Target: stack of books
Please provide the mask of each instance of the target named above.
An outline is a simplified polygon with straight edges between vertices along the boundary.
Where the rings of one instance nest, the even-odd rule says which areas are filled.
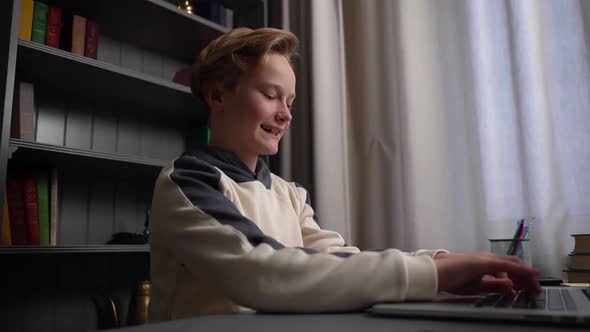
[[[41,167],[25,167],[20,165],[9,168],[6,180],[5,202],[3,207],[2,234],[0,241],[0,246],[25,245],[37,245],[48,246],[57,244],[58,189],[57,176],[57,169]]]
[[[569,255],[569,261],[568,268],[564,270],[567,274],[568,283],[590,283],[590,234],[571,234],[575,241],[574,250]]]
[[[19,34],[19,38],[23,40],[28,40],[94,59],[97,59],[99,35],[99,24],[94,20],[71,12],[60,7],[49,5],[42,1],[26,0],[21,1],[21,8]]]

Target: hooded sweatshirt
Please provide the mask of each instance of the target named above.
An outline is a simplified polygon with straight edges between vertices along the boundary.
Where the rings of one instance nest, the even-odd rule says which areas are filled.
[[[209,146],[201,146],[182,155],[163,168],[156,182],[151,209],[150,226],[150,262],[152,289],[150,305],[150,321],[156,321],[185,318],[200,315],[226,313],[254,310],[272,312],[326,312],[358,310],[375,303],[433,299],[437,293],[437,272],[432,258],[438,250],[424,250],[408,253],[395,249],[379,251],[361,251],[355,247],[346,246],[343,239],[337,232],[320,229],[306,189],[272,174],[262,159],[258,158],[255,172],[251,171],[235,154]]]

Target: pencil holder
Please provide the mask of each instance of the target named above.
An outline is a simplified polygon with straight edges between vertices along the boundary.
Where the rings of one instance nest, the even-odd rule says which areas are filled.
[[[521,239],[517,240],[509,239],[489,239],[490,243],[490,252],[501,255],[510,255],[512,251],[515,256],[519,257],[525,264],[532,267],[531,243],[530,239]]]

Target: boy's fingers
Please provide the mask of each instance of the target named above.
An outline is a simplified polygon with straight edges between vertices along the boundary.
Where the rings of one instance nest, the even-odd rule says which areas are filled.
[[[517,258],[515,258],[519,261],[515,261],[514,258],[510,258],[510,255],[505,257],[500,257],[497,259],[493,259],[488,264],[488,274],[493,274],[504,273],[518,285],[527,290],[536,291],[540,290],[540,285],[536,279],[539,273],[539,271],[524,264]]]
[[[498,292],[509,292],[513,290],[514,284],[511,279],[507,278],[495,278],[492,276],[487,275],[481,278],[481,287],[483,291]]]

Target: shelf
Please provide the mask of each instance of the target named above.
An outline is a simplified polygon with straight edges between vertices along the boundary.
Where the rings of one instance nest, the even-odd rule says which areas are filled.
[[[129,43],[141,48],[164,54],[185,62],[192,63],[199,51],[210,41],[230,30],[222,26],[196,15],[184,12],[171,3],[160,0],[87,0],[83,1],[75,0],[48,0],[47,2],[70,10],[74,13],[96,20],[100,25],[101,34]]]
[[[134,157],[105,153],[95,151],[78,149],[67,147],[27,141],[11,138],[9,141],[9,146],[17,148],[18,153],[18,149],[33,150],[36,152],[43,151],[57,154],[70,155],[101,160],[105,160],[122,163],[136,164],[145,166],[161,168],[167,164],[167,161],[146,158]]]
[[[0,247],[0,254],[39,254],[43,253],[52,254],[75,253],[149,253],[149,245],[90,245],[86,246],[18,246]]]
[[[65,90],[99,99],[128,101],[138,106],[128,110],[145,114],[150,112],[157,113],[163,117],[189,119],[198,117],[202,119],[206,117],[205,111],[198,106],[197,100],[192,96],[188,87],[131,70],[33,42],[19,39],[17,71],[21,79],[31,81],[37,84]],[[200,108],[202,112],[194,111]]]

